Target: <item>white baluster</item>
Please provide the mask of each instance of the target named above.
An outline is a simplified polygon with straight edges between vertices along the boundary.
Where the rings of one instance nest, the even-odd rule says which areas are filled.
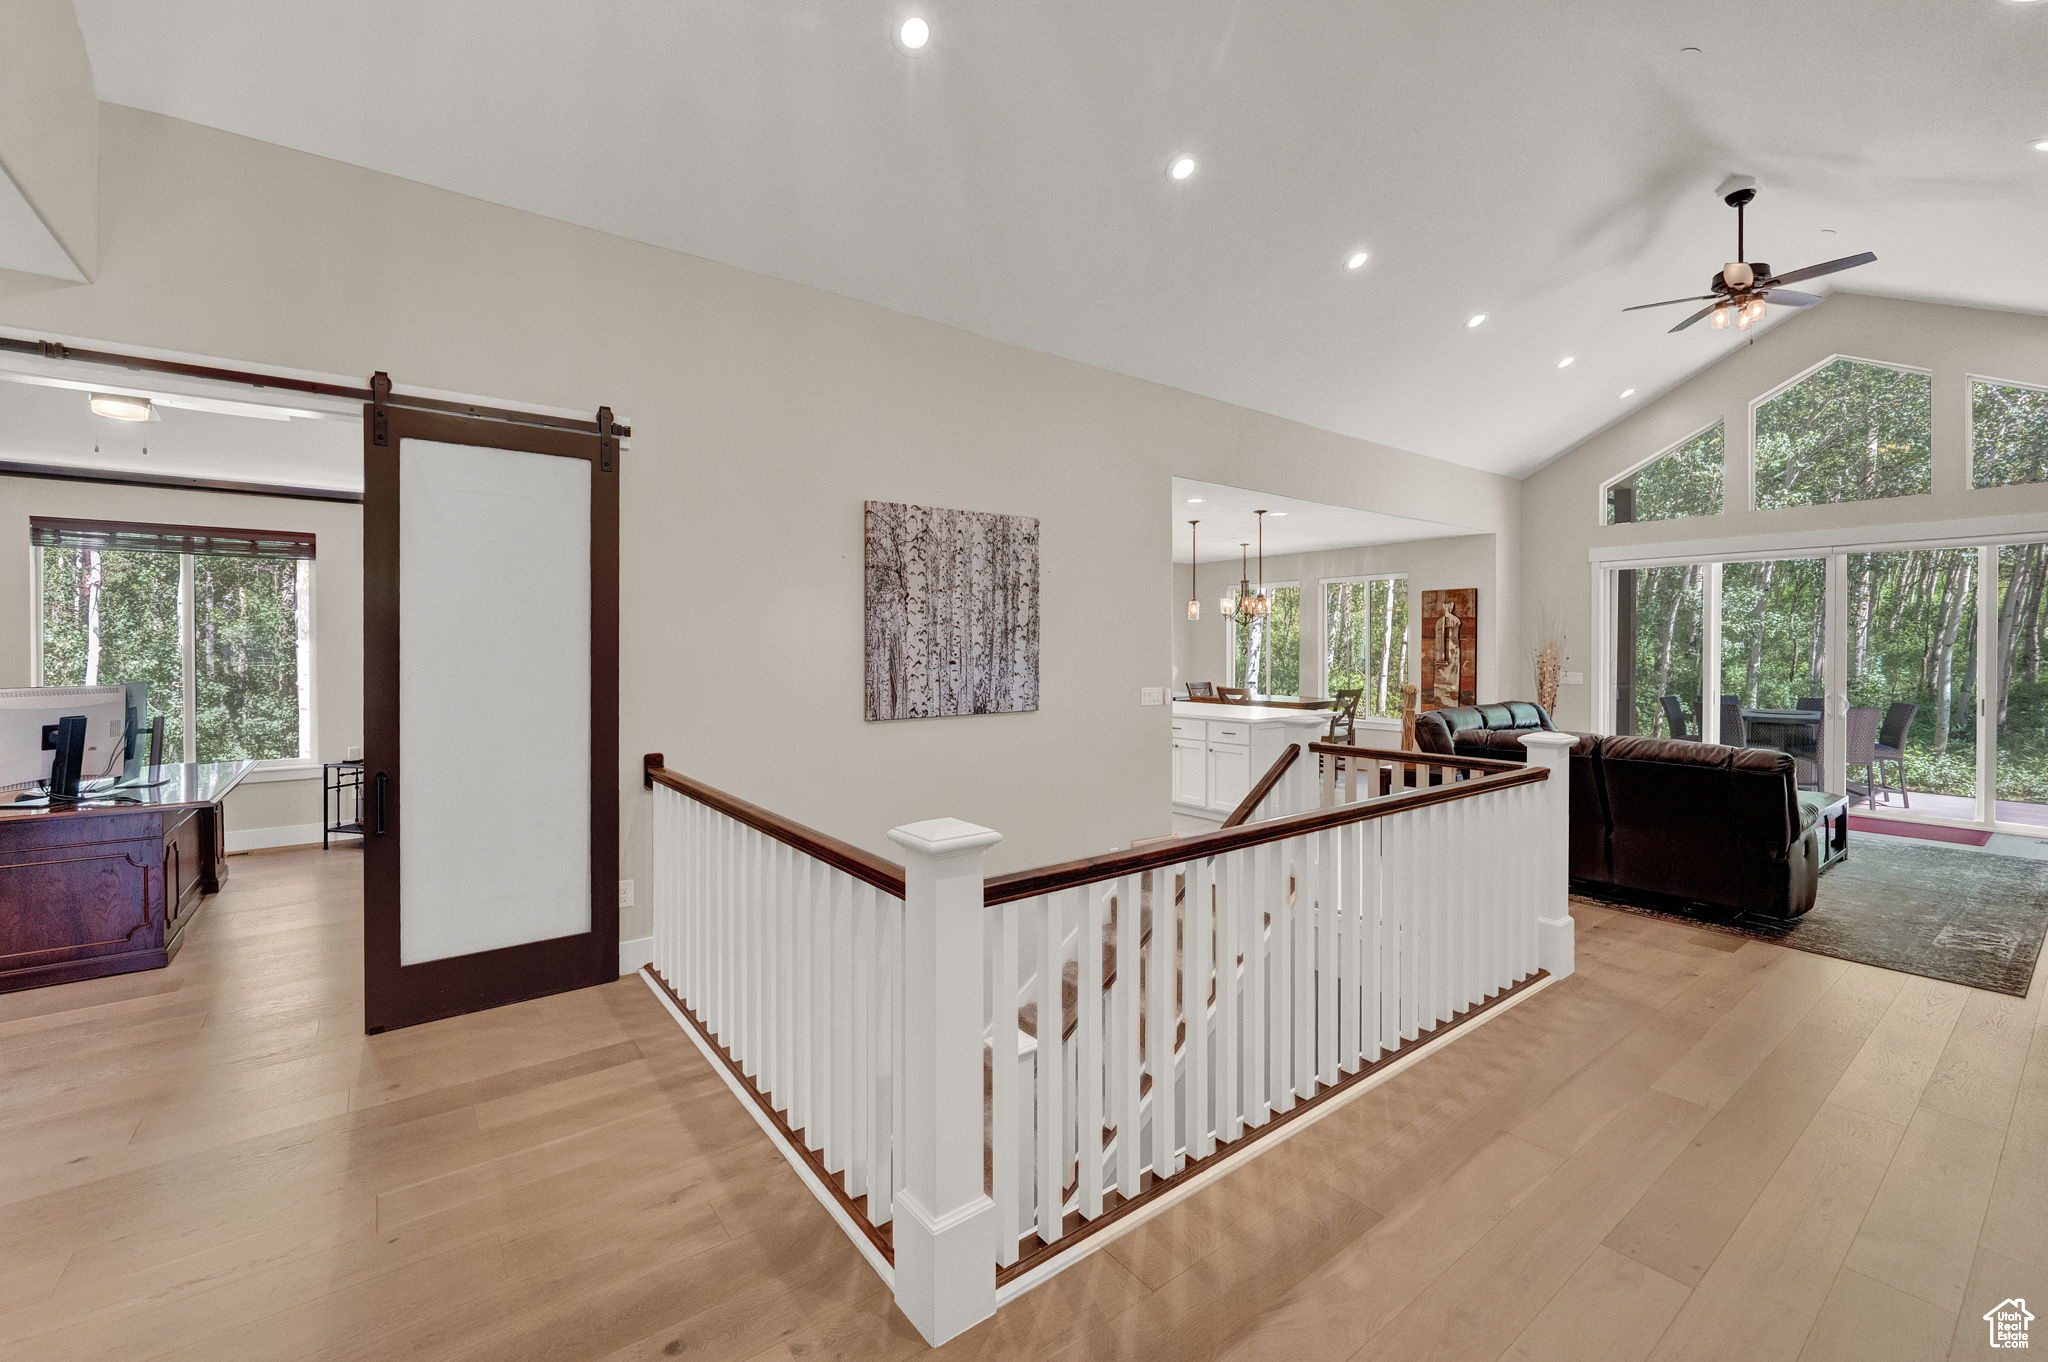
[[[872,1031],[875,950],[873,911],[874,888],[864,882],[854,882],[852,889],[851,949],[842,962],[851,977],[848,1064],[849,1096],[845,1187],[850,1196],[861,1197],[868,1192],[869,1135],[872,1129],[872,1058],[875,1038]]]
[[[1151,1103],[1151,1167],[1157,1177],[1169,1177],[1176,1169],[1176,1095],[1174,1055],[1175,1019],[1174,992],[1175,976],[1176,868],[1170,866],[1149,872],[1151,935],[1149,950],[1149,1017],[1146,1028],[1148,1060],[1152,1078]]]
[[[1030,900],[996,905],[989,909],[994,940],[993,966],[988,983],[990,1024],[990,1109],[992,1192],[997,1210],[998,1236],[996,1262],[1006,1266],[1015,1261],[1023,1229],[1022,1206],[1025,1186],[1030,1185],[1022,1165],[1026,1154],[1020,1143],[1022,1093],[1019,1056],[1022,1045],[1017,998],[1019,920]]]
[[[1214,1151],[1210,1085],[1210,994],[1215,943],[1213,938],[1214,858],[1198,858],[1187,865],[1188,885],[1183,913],[1186,967],[1183,972],[1182,1011],[1188,1032],[1185,1042],[1188,1128],[1184,1142],[1189,1157],[1199,1159]]]
[[[1103,1213],[1103,1154],[1105,1071],[1103,1032],[1105,998],[1102,984],[1107,888],[1093,884],[1080,891],[1084,910],[1079,928],[1077,987],[1077,1034],[1080,1114],[1077,1139],[1078,1185],[1082,1215],[1088,1219]]]
[[[1228,854],[1219,861],[1217,914],[1219,938],[1215,1100],[1215,1128],[1218,1141],[1226,1143],[1237,1138],[1242,1131],[1243,1087],[1240,1077],[1243,1028],[1242,916],[1248,895],[1245,879],[1248,852],[1241,851]]]
[[[1039,1237],[1049,1244],[1063,1235],[1064,1147],[1064,1109],[1065,1065],[1062,988],[1066,928],[1063,910],[1066,893],[1031,899],[1028,906],[1038,919],[1040,943],[1037,977],[1036,1156],[1036,1224]]]
[[[1270,1113],[1270,1091],[1267,1085],[1269,1013],[1269,941],[1271,909],[1276,896],[1274,882],[1279,872],[1272,847],[1268,843],[1251,849],[1252,866],[1250,877],[1253,891],[1247,902],[1245,961],[1246,987],[1245,1009],[1244,1120],[1251,1127],[1263,1126]]]
[[[1117,951],[1113,1006],[1116,1019],[1118,1135],[1116,1161],[1118,1190],[1125,1198],[1134,1197],[1139,1192],[1142,1124],[1141,1099],[1142,1070],[1140,1051],[1141,912],[1137,879],[1127,875],[1117,880]]]
[[[1339,964],[1341,957],[1343,886],[1338,833],[1334,830],[1312,834],[1310,855],[1315,955],[1314,991],[1315,1015],[1313,1048],[1304,1046],[1304,1058],[1314,1066],[1302,1089],[1304,1097],[1313,1094],[1318,1083],[1328,1084],[1336,1082],[1338,1059],[1338,1014],[1342,986]]]

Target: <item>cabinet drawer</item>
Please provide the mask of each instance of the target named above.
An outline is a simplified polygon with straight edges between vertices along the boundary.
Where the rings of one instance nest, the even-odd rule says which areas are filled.
[[[1172,722],[1172,733],[1175,738],[1200,741],[1204,739],[1206,726],[1202,720],[1175,718]]]
[[[1249,744],[1250,725],[1239,723],[1212,723],[1208,724],[1208,742],[1243,746]]]

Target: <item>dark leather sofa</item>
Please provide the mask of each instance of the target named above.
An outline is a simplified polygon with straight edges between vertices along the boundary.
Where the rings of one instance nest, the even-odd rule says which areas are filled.
[[[1789,919],[1810,910],[1826,854],[1826,831],[1819,816],[1827,797],[1797,790],[1793,758],[1785,753],[1656,738],[1580,735],[1570,755],[1570,876],[1586,892],[1664,908]],[[1426,711],[1416,719],[1417,747],[1424,751],[1514,761],[1527,760],[1521,737],[1528,732],[1555,730],[1546,712],[1531,702]]]

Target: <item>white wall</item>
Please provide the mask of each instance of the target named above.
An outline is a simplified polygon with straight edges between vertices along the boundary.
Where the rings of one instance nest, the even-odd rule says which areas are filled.
[[[36,515],[313,532],[318,540],[313,574],[315,757],[337,761],[362,740],[362,550],[360,509],[357,505],[0,476],[0,688],[30,685],[35,621],[30,572],[29,518]],[[225,809],[231,849],[251,844],[280,845],[319,839],[321,784],[317,771],[310,778],[248,782],[229,797]]]
[[[93,285],[63,289],[0,276],[0,326],[340,374],[390,370],[398,384],[581,409],[609,402],[636,430],[623,466],[622,778],[627,873],[642,884],[625,936],[647,932],[647,800],[639,784],[640,753],[661,750],[673,766],[886,855],[890,825],[944,814],[981,822],[1006,834],[993,862],[1006,869],[1094,852],[1168,830],[1167,710],[1139,707],[1139,688],[1170,679],[1171,528],[1158,513],[1177,475],[1429,519],[1456,505],[1461,521],[1503,537],[1494,589],[1507,590],[1518,494],[1513,482],[1004,345],[861,303],[163,117],[103,105],[100,274]],[[861,720],[861,502],[871,497],[1037,516],[1042,521],[1042,710],[1033,714],[870,725]]]
[[[1587,684],[1560,689],[1559,725],[1584,729],[1592,724],[1594,688],[1610,684],[1594,672],[1590,551],[1594,546],[1651,545],[1807,531],[1855,537],[1891,526],[1990,516],[2037,516],[2048,529],[2048,485],[1973,490],[1968,442],[1969,375],[2048,385],[2048,318],[1840,294],[1760,336],[1712,367],[1574,448],[1522,484],[1522,522],[1530,528],[1520,553],[1525,650],[1542,642],[1537,635],[1546,623],[1568,637],[1574,666],[1586,672]],[[1933,490],[1927,495],[1769,511],[1748,509],[1751,471],[1749,403],[1792,377],[1836,354],[1928,369],[1933,373],[1932,437]],[[1601,495],[1602,484],[1719,418],[1726,421],[1727,475],[1722,515],[1608,527]],[[1687,344],[1684,335],[1661,343]]]
[[[88,58],[71,0],[0,0],[0,173],[11,179],[47,232],[88,278],[94,271],[97,253],[97,208],[98,110]],[[0,254],[24,243],[0,243]]]
[[[1421,595],[1424,590],[1479,588],[1479,697],[1482,702],[1525,697],[1524,670],[1496,644],[1505,618],[1496,587],[1496,537],[1489,533],[1266,557],[1267,584],[1293,582],[1302,586],[1301,684],[1305,693],[1323,694],[1325,675],[1323,599],[1319,581],[1402,572],[1408,576],[1408,681],[1419,680]],[[1218,599],[1232,591],[1239,580],[1239,564],[1235,561],[1203,564],[1199,571],[1203,612],[1200,621],[1186,621],[1184,610],[1188,576],[1186,563],[1175,567],[1176,601],[1172,625],[1174,681],[1226,681],[1232,643],[1228,623],[1217,608]]]

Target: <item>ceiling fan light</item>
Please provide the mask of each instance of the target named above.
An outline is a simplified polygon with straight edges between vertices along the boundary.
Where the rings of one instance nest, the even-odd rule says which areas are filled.
[[[1711,314],[1710,324],[1713,330],[1725,330],[1729,324],[1732,307],[1726,304],[1715,306]]]
[[[94,393],[89,397],[89,407],[93,413],[106,418],[124,421],[139,422],[151,420],[152,402],[148,398],[122,394],[104,394]]]
[[[1748,287],[1755,279],[1755,273],[1751,266],[1745,262],[1737,261],[1723,265],[1722,276],[1727,285],[1734,290]]]

